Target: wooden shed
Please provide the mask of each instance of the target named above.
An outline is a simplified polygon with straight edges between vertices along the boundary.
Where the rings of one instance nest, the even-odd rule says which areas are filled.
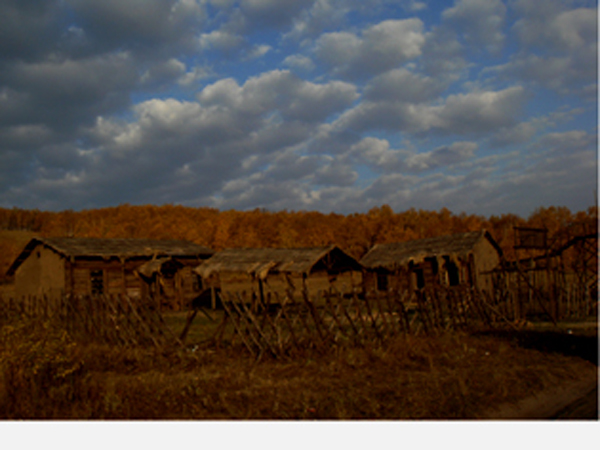
[[[201,288],[192,269],[215,252],[207,248],[187,241],[174,240],[123,239],[77,238],[34,238],[26,246],[7,271],[7,276],[14,280],[14,289],[16,297],[69,294],[80,295],[127,295],[131,297],[150,296],[174,308],[181,308],[187,301],[196,296]]]
[[[499,266],[502,256],[502,250],[487,231],[479,231],[429,238],[400,243],[376,244],[360,261],[365,268],[364,279],[366,291],[413,290],[433,286],[451,286],[466,285],[488,290],[493,287],[493,278],[489,273]]]
[[[217,253],[194,270],[202,277],[204,285],[219,289],[224,294],[251,293],[257,296],[263,296],[273,292],[283,296],[289,289],[298,290],[306,288],[311,295],[323,290],[334,288],[341,292],[349,292],[362,286],[362,267],[356,260],[334,245],[329,247],[284,249],[280,248],[238,249],[227,249]]]

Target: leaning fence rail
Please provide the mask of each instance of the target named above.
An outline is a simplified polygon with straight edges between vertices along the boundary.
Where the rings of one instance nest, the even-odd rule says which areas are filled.
[[[342,293],[332,290],[314,293],[289,290],[284,293],[267,293],[261,296],[251,293],[221,293],[220,303],[224,311],[223,318],[212,338],[202,344],[221,346],[239,344],[256,356],[268,354],[280,357],[308,348],[323,350],[343,345],[364,346],[380,345],[392,338],[409,335],[436,334],[456,330],[469,330],[505,326],[518,328],[533,311],[556,323],[561,320],[580,319],[597,313],[598,299],[592,297],[590,286],[564,283],[540,284],[524,270],[519,267],[495,283],[492,291],[482,291],[472,287],[462,286],[445,287],[439,286],[413,291],[362,292]],[[158,347],[169,345],[183,345],[198,309],[191,311],[182,333],[175,335],[166,323],[155,302],[149,299],[119,295],[102,296],[44,295],[19,298],[0,297],[0,325],[18,317],[34,317],[54,321],[79,340],[117,345],[150,345]]]
[[[488,329],[498,327],[520,328],[525,322],[525,312],[537,311],[554,322],[583,317],[597,310],[598,302],[585,301],[590,292],[579,292],[576,299],[567,292],[551,286],[545,289],[529,284],[525,299],[522,292],[513,289],[497,287],[489,292],[466,286],[444,287],[440,286],[413,291],[396,291],[344,294],[333,291],[319,292],[313,295],[306,291],[288,291],[284,294],[270,293],[263,297],[244,293],[223,293],[220,298],[226,315],[213,340],[218,345],[238,342],[256,357],[267,353],[276,356],[288,355],[306,348],[326,349],[338,345],[372,346],[382,344],[390,338],[403,335],[436,334],[456,330]]]
[[[369,346],[382,344],[390,338],[408,335],[435,334],[452,330],[491,327],[503,320],[510,321],[498,310],[499,304],[473,288],[457,287],[444,289],[430,289],[411,292],[375,292],[364,295],[357,292],[345,295],[334,291],[324,291],[312,297],[307,291],[267,294],[262,300],[244,293],[223,293],[221,299],[225,314],[215,338],[216,345],[239,343],[254,355],[259,356],[267,353],[276,356],[290,355],[296,351],[309,348],[327,349],[337,345]]]
[[[157,347],[181,343],[166,324],[160,311],[153,307],[154,303],[142,298],[133,298],[123,295],[76,296],[72,295],[43,295],[18,298],[0,297],[0,323],[5,323],[19,317],[34,318],[53,321],[66,330],[80,341],[105,343],[115,345],[152,345]]]

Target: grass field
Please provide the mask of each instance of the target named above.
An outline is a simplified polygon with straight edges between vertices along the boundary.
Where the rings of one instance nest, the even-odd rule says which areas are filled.
[[[389,341],[386,345],[367,348],[340,347],[323,354],[308,350],[292,360],[262,359],[258,362],[238,347],[214,348],[195,344],[206,340],[219,322],[199,314],[189,331],[186,349],[126,348],[78,344],[64,331],[47,322],[25,321],[4,325],[0,331],[0,419],[123,419],[232,420],[255,419],[267,420],[430,419],[473,419],[499,404],[516,401],[560,383],[597,372],[597,327],[579,325],[579,332],[569,334],[568,329],[545,330],[532,328],[520,333],[513,330],[475,335],[451,333],[436,337],[410,336]],[[173,313],[164,318],[176,334],[185,327],[186,315]]]

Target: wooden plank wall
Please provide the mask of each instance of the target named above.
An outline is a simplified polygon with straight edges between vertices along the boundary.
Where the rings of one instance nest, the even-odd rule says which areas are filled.
[[[349,271],[335,275],[331,275],[324,272],[312,274],[305,279],[299,274],[287,274],[283,273],[271,274],[262,282],[263,292],[266,296],[269,293],[283,295],[291,288],[296,291],[300,291],[305,287],[311,292],[325,291],[333,288],[338,291],[349,293],[354,289],[362,290],[362,273],[355,271]],[[218,275],[218,285],[223,293],[235,294],[245,292],[259,294],[259,282],[250,275],[245,273],[233,272],[223,272]],[[209,284],[216,287],[214,277]]]

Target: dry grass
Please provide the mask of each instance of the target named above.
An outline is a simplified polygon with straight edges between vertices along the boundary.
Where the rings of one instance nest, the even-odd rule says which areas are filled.
[[[410,337],[396,340],[381,348],[340,348],[327,354],[317,354],[309,350],[290,361],[263,359],[258,363],[236,348],[216,350],[207,348],[164,350],[138,348],[120,349],[106,346],[78,344],[66,333],[45,322],[23,322],[2,328],[0,335],[0,418],[11,419],[285,419],[301,420],[324,419],[454,419],[476,418],[488,409],[502,403],[516,401],[563,381],[594,372],[598,368],[589,361],[549,350],[544,352],[520,346],[519,337],[453,334],[436,337]]]
[[[186,335],[185,342],[191,345],[204,342],[212,338],[223,319],[224,312],[221,310],[214,311],[205,309],[201,309],[193,319]],[[168,327],[173,331],[176,336],[180,336],[186,325],[190,312],[164,312],[163,317]]]

